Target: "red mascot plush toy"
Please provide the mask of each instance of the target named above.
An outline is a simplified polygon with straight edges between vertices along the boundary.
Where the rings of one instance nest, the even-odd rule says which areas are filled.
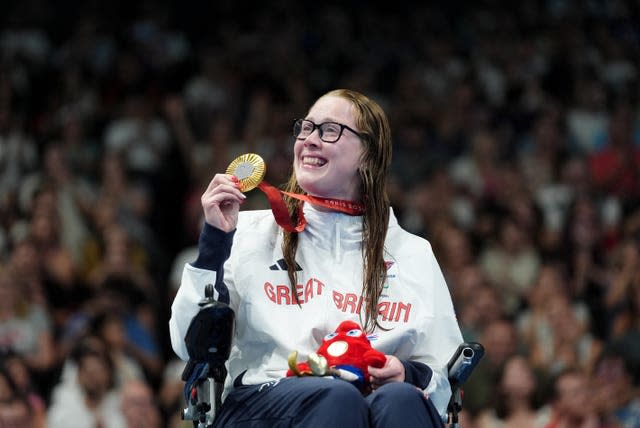
[[[348,381],[360,389],[364,394],[370,391],[368,368],[370,366],[380,368],[386,364],[386,358],[384,354],[372,348],[368,337],[359,325],[352,321],[343,321],[334,332],[326,335],[317,351],[309,355],[307,362],[297,363],[297,351],[293,351],[289,356],[287,376],[331,376]]]

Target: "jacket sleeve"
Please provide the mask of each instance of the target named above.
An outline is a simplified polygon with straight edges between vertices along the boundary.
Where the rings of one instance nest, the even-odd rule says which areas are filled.
[[[423,390],[427,388],[431,379],[433,375],[431,368],[427,365],[418,361],[408,360],[401,360],[402,365],[403,364],[405,372],[405,382],[409,383]]]
[[[229,303],[229,290],[223,281],[224,277],[224,263],[229,257],[235,231],[226,233],[205,223],[199,239],[199,255],[195,262],[189,264],[185,264],[180,285],[171,307],[171,317],[169,323],[170,337],[173,350],[182,360],[188,360],[189,357],[184,339],[192,319],[199,310],[198,304],[204,297],[204,291],[207,284],[214,284],[214,298],[225,303]]]
[[[464,341],[456,318],[450,293],[439,265],[429,245],[428,253],[429,271],[428,280],[433,286],[432,301],[428,303],[433,306],[433,315],[427,322],[428,328],[422,332],[418,353],[424,357],[418,359],[429,366],[432,372],[431,377],[424,391],[438,411],[444,421],[447,416],[447,408],[451,393],[451,387],[448,379],[447,364],[459,346]]]
[[[446,370],[446,364],[436,368],[431,366],[433,374],[427,388],[423,390],[437,410],[442,420],[446,420],[448,403],[452,393]]]

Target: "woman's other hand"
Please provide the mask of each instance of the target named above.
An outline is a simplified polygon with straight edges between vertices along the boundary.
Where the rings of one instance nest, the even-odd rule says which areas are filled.
[[[382,368],[368,367],[368,373],[369,371],[371,385],[374,390],[387,383],[396,382],[404,382],[405,378],[405,371],[404,366],[400,360],[396,357],[391,355],[386,355],[386,363]]]

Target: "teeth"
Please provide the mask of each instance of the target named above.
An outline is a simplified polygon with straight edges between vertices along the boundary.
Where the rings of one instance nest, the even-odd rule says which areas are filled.
[[[327,162],[323,159],[314,157],[304,157],[303,160],[303,164],[307,165],[320,166],[324,165]]]

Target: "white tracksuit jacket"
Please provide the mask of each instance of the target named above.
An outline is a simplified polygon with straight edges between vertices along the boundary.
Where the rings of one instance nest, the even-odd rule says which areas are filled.
[[[275,380],[284,376],[287,369],[287,356],[296,349],[301,359],[317,349],[323,338],[347,318],[360,323],[359,312],[362,292],[361,217],[317,210],[311,204],[304,204],[304,211],[308,224],[300,236],[296,261],[299,266],[297,291],[302,305],[298,306],[290,295],[290,288],[281,250],[282,234],[270,210],[241,211],[229,259],[224,264],[224,282],[229,290],[231,305],[236,314],[236,324],[224,397],[228,393],[235,378],[246,371],[242,379],[243,384],[258,384]],[[379,305],[379,321],[388,331],[377,329],[372,345],[385,354],[394,355],[400,359],[422,362],[431,368],[433,375],[425,390],[443,419],[451,392],[446,373],[446,364],[463,339],[457,322],[449,292],[441,271],[428,241],[402,230],[392,210],[385,245],[387,279]],[[172,306],[170,332],[173,349],[184,361],[189,359],[184,339],[192,318],[199,310],[197,303],[203,298],[205,284],[215,284],[216,272],[185,264],[181,285]]]

